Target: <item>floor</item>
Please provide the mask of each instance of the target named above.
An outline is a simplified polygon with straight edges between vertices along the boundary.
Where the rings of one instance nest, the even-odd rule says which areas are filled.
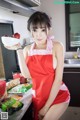
[[[80,107],[68,107],[68,108],[61,118],[60,120],[80,120]]]

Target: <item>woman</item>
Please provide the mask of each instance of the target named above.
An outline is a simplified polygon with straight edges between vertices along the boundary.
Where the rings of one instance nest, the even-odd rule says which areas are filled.
[[[53,39],[49,37],[49,34],[51,26],[51,22],[47,14],[38,11],[31,15],[31,16],[28,21],[28,29],[31,33],[34,40],[34,43],[31,45],[25,47],[23,51],[20,44],[18,44],[12,47],[6,47],[9,49],[17,49],[17,53],[19,62],[20,69],[24,77],[29,78],[31,77],[33,84],[33,95],[34,113],[34,120],[59,120],[59,119],[68,107],[70,99],[70,95],[68,90],[64,83],[62,82],[64,61],[64,56],[62,43],[61,45],[60,42],[56,41]]]

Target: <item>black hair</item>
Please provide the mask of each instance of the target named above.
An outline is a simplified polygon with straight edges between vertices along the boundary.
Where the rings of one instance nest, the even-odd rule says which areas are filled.
[[[42,28],[42,25],[45,25],[46,28],[47,26],[49,30],[51,26],[51,22],[49,17],[46,13],[38,11],[34,13],[30,16],[30,17],[28,21],[27,28],[30,32],[30,27],[31,25],[37,27],[37,25],[41,25]]]

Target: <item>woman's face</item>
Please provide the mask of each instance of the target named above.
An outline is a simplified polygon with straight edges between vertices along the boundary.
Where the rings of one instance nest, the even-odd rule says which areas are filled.
[[[38,44],[44,44],[47,39],[48,33],[49,33],[49,29],[44,26],[39,27],[41,26],[37,27],[32,27],[31,29],[31,33],[33,37],[35,42]]]

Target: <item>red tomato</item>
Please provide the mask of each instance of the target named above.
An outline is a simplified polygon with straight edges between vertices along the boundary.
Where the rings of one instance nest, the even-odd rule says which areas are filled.
[[[20,84],[23,84],[27,82],[27,79],[22,76],[20,78]]]
[[[19,33],[15,33],[14,35],[13,33],[13,37],[19,39],[20,39],[20,34]]]

